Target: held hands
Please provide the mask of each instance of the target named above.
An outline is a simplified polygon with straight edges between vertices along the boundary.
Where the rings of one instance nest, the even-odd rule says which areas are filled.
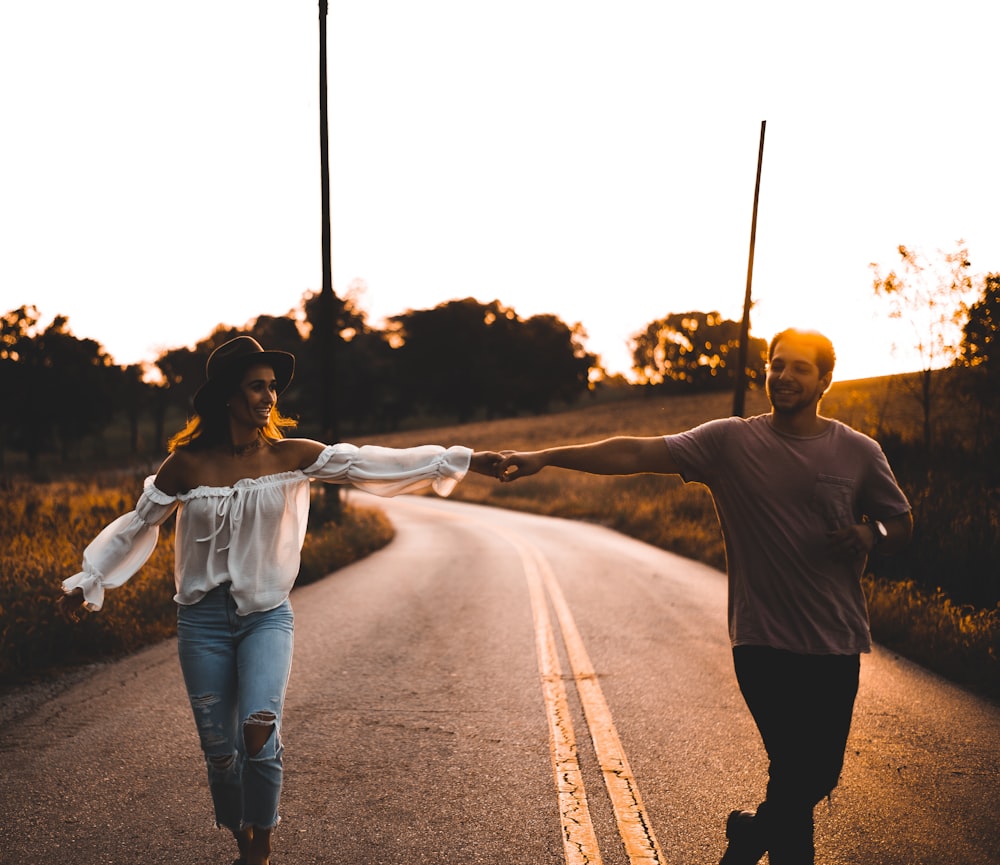
[[[470,471],[494,477],[502,482],[508,482],[534,474],[546,465],[540,452],[520,452],[509,450],[499,452],[487,451],[481,451],[473,453],[470,465]]]
[[[503,459],[498,465],[496,476],[501,482],[510,482],[536,473],[545,467],[546,463],[540,452],[530,452],[502,451]]]

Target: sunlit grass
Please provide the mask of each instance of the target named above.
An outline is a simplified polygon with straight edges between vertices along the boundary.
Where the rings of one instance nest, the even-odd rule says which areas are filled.
[[[4,490],[3,517],[0,522],[0,674],[6,679],[56,665],[71,664],[130,651],[170,633],[174,612],[172,582],[172,522],[164,528],[162,539],[145,568],[132,581],[109,595],[102,614],[88,617],[77,626],[69,626],[56,615],[53,601],[60,595],[60,580],[80,571],[84,547],[109,521],[133,508],[140,480],[128,481],[68,481],[51,484],[7,483]]]
[[[955,680],[969,684],[1000,697],[1000,606],[984,610],[955,604],[941,591],[930,593],[921,589],[911,581],[877,581],[869,576],[864,581],[873,630],[881,641],[893,647],[908,657]]]

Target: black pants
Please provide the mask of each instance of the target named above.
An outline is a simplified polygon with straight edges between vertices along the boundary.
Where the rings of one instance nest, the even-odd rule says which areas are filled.
[[[832,792],[839,780],[859,681],[860,655],[802,655],[762,646],[741,646],[733,649],[735,669],[740,689],[759,730],[769,758],[769,775],[766,800],[758,807],[753,832],[769,855],[770,865],[810,865],[814,862],[813,807]]]

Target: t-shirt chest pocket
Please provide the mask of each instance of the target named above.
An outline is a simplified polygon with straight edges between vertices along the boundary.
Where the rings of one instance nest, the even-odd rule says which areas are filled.
[[[854,479],[824,474],[818,474],[815,481],[811,506],[822,518],[827,529],[832,530],[844,528],[855,522],[854,509]]]

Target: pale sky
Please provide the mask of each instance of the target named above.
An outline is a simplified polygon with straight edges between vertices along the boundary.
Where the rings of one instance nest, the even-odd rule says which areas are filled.
[[[997,164],[996,30],[989,4],[977,2],[705,3],[430,0],[332,1],[328,18],[334,286],[341,295],[358,279],[367,286],[359,302],[372,320],[469,296],[513,307],[522,317],[549,312],[587,329],[587,345],[613,373],[629,369],[628,339],[655,318],[696,309],[740,317],[745,287],[760,121],[767,121],[753,280],[753,334],[766,338],[787,325],[818,327],[836,342],[840,380],[916,368],[909,328],[890,321],[872,296],[870,262],[893,268],[899,243],[935,254],[965,239],[975,274],[1000,270],[1000,171]],[[305,0],[183,0],[158,4],[122,0],[7,2],[0,9],[0,312],[34,303],[45,321],[66,314],[75,335],[97,339],[122,364],[152,359],[163,348],[194,344],[220,323],[240,325],[259,314],[284,315],[321,284],[317,69],[318,3]]]

